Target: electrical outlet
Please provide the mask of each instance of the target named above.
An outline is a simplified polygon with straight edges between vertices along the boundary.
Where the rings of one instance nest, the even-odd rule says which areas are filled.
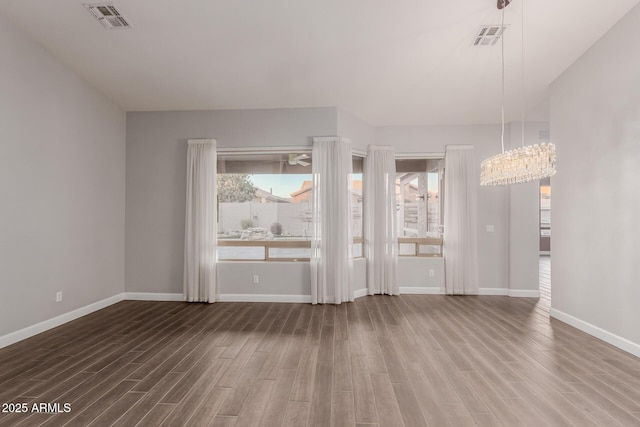
[[[487,225],[486,228],[486,232],[488,233],[492,233],[496,230],[495,229],[494,225]]]
[[[56,302],[61,302],[62,300],[62,291],[58,291],[56,294],[55,299],[56,297]]]
[[[253,275],[253,284],[259,284],[259,276],[257,275]]]
[[[434,277],[435,275],[435,271],[432,269],[430,269],[429,272],[429,277]]]

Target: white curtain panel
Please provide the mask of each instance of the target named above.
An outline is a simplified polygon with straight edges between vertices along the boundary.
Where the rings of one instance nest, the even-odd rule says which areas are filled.
[[[191,302],[214,302],[217,290],[216,285],[217,214],[216,209],[217,187],[217,177],[216,164],[217,160],[215,140],[188,140],[187,163],[186,224],[185,229],[184,285],[184,300]]]
[[[369,145],[364,165],[364,252],[367,262],[367,286],[369,295],[380,294],[399,295],[399,286],[397,280],[398,250],[396,198],[395,182],[396,172],[394,147],[388,146],[377,146]]]
[[[351,144],[347,139],[336,137],[314,138],[312,156],[313,187],[312,210],[312,223],[313,227],[310,264],[311,272],[311,284],[312,304],[331,303],[339,304],[354,299],[352,284],[353,267],[352,252],[352,231],[351,227],[352,217],[351,184],[352,162]]]
[[[444,222],[445,293],[452,295],[478,295],[477,212],[477,173],[474,157],[473,146],[447,146],[445,159]]]

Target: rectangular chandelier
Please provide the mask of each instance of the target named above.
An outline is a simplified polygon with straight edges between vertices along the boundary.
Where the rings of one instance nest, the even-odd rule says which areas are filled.
[[[484,186],[493,185],[505,185],[521,183],[538,180],[554,175],[556,171],[556,154],[555,145],[551,143],[542,143],[513,149],[493,156],[485,160],[481,164],[481,171],[480,184]]]

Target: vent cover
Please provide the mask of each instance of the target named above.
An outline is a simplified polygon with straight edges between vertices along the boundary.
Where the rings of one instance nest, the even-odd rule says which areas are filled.
[[[85,8],[90,11],[93,16],[107,29],[116,29],[131,28],[131,26],[128,22],[112,4],[108,3],[103,3],[99,4],[84,4]]]
[[[493,25],[489,26],[483,26],[476,34],[473,41],[473,46],[492,46],[496,44],[499,40],[507,27],[498,25]]]

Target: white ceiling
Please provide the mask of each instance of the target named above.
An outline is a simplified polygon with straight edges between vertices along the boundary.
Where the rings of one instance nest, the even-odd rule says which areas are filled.
[[[471,48],[473,37],[482,24],[499,24],[500,16],[495,0],[315,0],[116,0],[112,2],[135,27],[129,30],[105,30],[77,0],[0,0],[0,13],[10,18],[63,62],[127,111],[337,106],[351,112],[373,125],[496,123],[500,118],[500,46]],[[527,120],[547,120],[548,85],[640,0],[530,0],[525,2],[525,75]],[[521,100],[521,0],[514,0],[505,13],[506,99],[507,120],[519,120]]]

